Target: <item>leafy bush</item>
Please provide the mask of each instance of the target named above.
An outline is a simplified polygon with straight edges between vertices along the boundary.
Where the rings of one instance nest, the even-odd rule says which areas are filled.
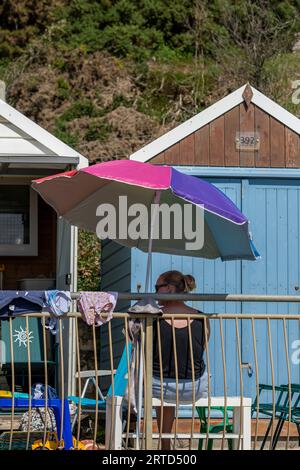
[[[84,116],[95,117],[101,115],[101,110],[97,109],[97,108],[93,102],[93,101],[86,99],[79,99],[81,100],[74,101],[70,106],[63,114],[61,117],[62,120],[67,121],[71,121],[74,119],[79,118]]]
[[[81,230],[79,230],[78,247],[78,291],[82,290],[91,291],[99,290],[100,280],[100,253],[101,245],[99,240],[95,234]]]
[[[85,139],[88,141],[93,141],[98,140],[102,142],[106,140],[111,131],[111,126],[109,126],[106,122],[102,121],[97,121],[99,122],[91,122],[85,134]]]
[[[61,117],[60,117],[55,120],[55,125],[54,130],[53,132],[55,136],[70,146],[76,148],[79,142],[79,137],[77,134],[70,132],[67,128],[65,119]]]
[[[0,3],[0,57],[5,57],[13,59],[19,56],[31,41],[46,31],[48,24],[54,21],[56,8],[63,6],[63,0],[2,0]]]

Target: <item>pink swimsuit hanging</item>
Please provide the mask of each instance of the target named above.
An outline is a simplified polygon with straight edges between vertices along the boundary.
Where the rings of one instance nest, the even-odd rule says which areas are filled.
[[[86,323],[91,326],[91,325],[100,326],[105,323],[111,320],[113,311],[116,305],[117,299],[117,293],[113,292],[95,292],[79,292],[79,296],[77,301],[78,309],[81,312]],[[102,316],[104,312],[106,315]]]

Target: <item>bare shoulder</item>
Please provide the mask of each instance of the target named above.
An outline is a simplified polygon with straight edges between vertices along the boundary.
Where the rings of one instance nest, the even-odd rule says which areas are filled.
[[[186,305],[185,307],[185,311],[186,313],[195,314],[199,314],[200,311],[198,310],[193,308]]]

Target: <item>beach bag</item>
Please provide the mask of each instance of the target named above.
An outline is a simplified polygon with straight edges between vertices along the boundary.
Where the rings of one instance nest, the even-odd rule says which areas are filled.
[[[29,411],[25,412],[21,418],[20,429],[23,431],[28,431],[28,428],[33,431],[44,431],[46,423],[46,431],[56,432],[56,423],[54,413],[52,409],[48,408],[46,414],[46,410],[43,406],[39,408],[32,408],[29,415]],[[46,399],[46,386],[41,383],[37,383],[32,386],[31,391],[32,399]],[[47,396],[48,400],[58,398],[58,396],[55,389],[48,385],[47,388]]]
[[[56,426],[56,422],[53,410],[50,408],[47,409],[47,416],[46,413],[46,409],[41,407],[42,408],[32,408],[29,415],[29,411],[25,412],[22,416],[19,428],[22,431],[26,431],[30,428],[31,431],[44,431],[46,423],[46,430],[52,432],[57,432]]]

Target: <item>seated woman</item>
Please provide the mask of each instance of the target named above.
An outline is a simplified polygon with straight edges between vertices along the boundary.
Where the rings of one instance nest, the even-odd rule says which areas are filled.
[[[203,319],[190,319],[190,326],[192,341],[192,350],[194,365],[194,383],[193,380],[188,320],[183,318],[174,320],[176,346],[178,393],[179,403],[193,403],[193,392],[196,400],[207,397],[208,385],[208,378],[203,357],[205,346],[205,327]],[[161,369],[163,374],[163,396],[165,401],[176,404],[176,371],[172,322],[171,319],[160,320],[161,352],[161,366],[160,365],[157,322],[154,322],[153,337],[153,397],[161,399]],[[190,275],[184,275],[178,271],[169,271],[160,275],[155,286],[156,292],[160,294],[172,294],[187,293],[193,290],[196,286],[194,277]],[[200,312],[186,305],[183,301],[177,300],[159,302],[165,314],[196,314]],[[163,406],[163,433],[171,433],[175,414],[175,407]],[[162,449],[170,449],[170,439],[162,439]],[[159,431],[161,420],[161,407],[157,407],[156,412]],[[210,332],[209,322],[207,318],[206,323],[208,341]]]

